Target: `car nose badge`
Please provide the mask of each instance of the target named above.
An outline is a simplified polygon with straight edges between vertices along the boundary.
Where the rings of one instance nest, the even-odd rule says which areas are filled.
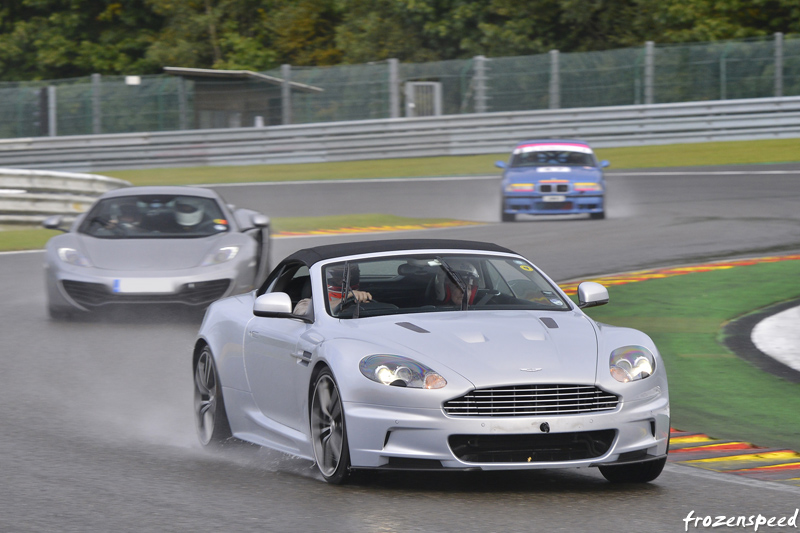
[[[520,368],[521,371],[526,372],[537,372],[542,370],[542,368]]]

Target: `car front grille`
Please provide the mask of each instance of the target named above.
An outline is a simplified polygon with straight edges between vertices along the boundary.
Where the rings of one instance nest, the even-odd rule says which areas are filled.
[[[448,443],[454,455],[463,461],[474,463],[516,463],[559,462],[590,459],[600,457],[608,452],[616,436],[616,429],[581,432],[504,435],[453,435],[448,438]]]
[[[539,187],[540,192],[545,193],[551,193],[555,192],[564,193],[569,191],[569,184],[559,184],[555,185],[547,184],[541,184]]]
[[[178,292],[169,294],[126,294],[114,293],[104,284],[81,282],[69,280],[62,281],[63,288],[74,301],[85,307],[96,307],[108,304],[143,303],[178,303],[190,305],[207,305],[224,296],[231,283],[229,279],[215,280],[183,284]]]
[[[580,414],[615,410],[619,401],[619,397],[593,386],[561,384],[537,384],[473,390],[465,395],[445,402],[444,410],[447,415],[458,417],[511,417]]]

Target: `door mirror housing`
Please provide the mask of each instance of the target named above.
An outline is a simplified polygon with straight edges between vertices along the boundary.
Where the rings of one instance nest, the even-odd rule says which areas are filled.
[[[579,284],[578,289],[579,308],[586,308],[608,304],[609,300],[608,290],[601,284],[594,282],[584,282]]]

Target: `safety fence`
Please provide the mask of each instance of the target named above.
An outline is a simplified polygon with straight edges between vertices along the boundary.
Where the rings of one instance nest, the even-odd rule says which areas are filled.
[[[56,169],[86,172],[114,169],[323,162],[387,158],[507,153],[519,141],[538,138],[579,138],[600,147],[800,137],[800,96],[725,101],[495,113],[375,120],[250,128],[195,130],[181,132],[13,139],[0,139],[0,166],[20,168]]]
[[[357,65],[306,68],[287,66],[267,72],[223,71],[187,72],[200,69],[164,69],[168,74],[141,76],[101,76],[47,81],[0,83],[0,138],[19,138],[197,130],[372,120],[391,118],[492,113],[779,97],[800,95],[800,37],[778,33],[771,37],[676,45],[647,43],[641,47],[596,52],[564,53],[555,52],[530,56],[465,59],[424,63],[400,63],[396,60]]]

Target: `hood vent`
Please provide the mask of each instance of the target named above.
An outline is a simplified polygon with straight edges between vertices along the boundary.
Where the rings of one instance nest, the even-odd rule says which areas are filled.
[[[551,329],[558,329],[559,327],[555,320],[553,318],[547,317],[543,317],[539,319],[545,326]]]
[[[398,322],[397,325],[418,333],[430,333],[429,331],[414,324],[409,322]]]

